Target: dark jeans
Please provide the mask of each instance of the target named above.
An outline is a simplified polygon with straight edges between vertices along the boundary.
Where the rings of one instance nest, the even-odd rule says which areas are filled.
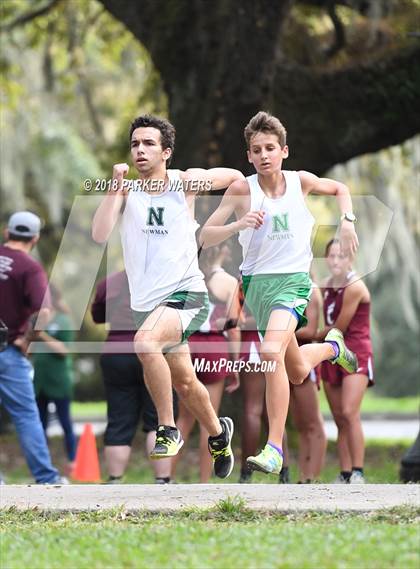
[[[37,403],[42,424],[45,432],[48,424],[48,405],[51,401],[55,404],[57,416],[64,432],[66,450],[69,461],[74,461],[76,453],[76,438],[74,434],[70,413],[70,400],[66,398],[54,399],[56,398],[49,398],[41,393],[37,398]]]

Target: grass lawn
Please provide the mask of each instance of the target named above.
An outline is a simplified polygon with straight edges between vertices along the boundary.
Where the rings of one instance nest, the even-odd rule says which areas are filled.
[[[420,410],[420,397],[415,397],[393,398],[377,396],[372,389],[369,389],[364,396],[361,409],[362,415],[377,414],[415,415],[418,415]],[[331,414],[323,389],[320,392],[320,403],[321,411],[324,416],[330,416]]]
[[[406,507],[367,515],[335,514],[299,514],[289,515],[253,513],[241,505],[223,502],[211,510],[186,512],[167,515],[133,514],[117,511],[77,514],[5,511],[0,512],[0,552],[1,566],[8,569],[33,568],[37,569],[130,568],[218,568],[293,568],[300,569],[391,568],[418,569],[420,563],[419,548],[419,512]]]
[[[382,440],[378,441],[367,440],[365,467],[367,480],[372,483],[399,483],[399,470],[401,458],[413,441],[409,440],[395,441]],[[1,435],[2,452],[0,452],[0,470],[4,475],[7,483],[27,483],[32,481],[14,434]],[[133,446],[132,457],[124,481],[128,483],[149,483],[153,481],[151,469],[145,456],[144,436],[139,427]],[[189,443],[180,462],[176,478],[178,482],[198,482],[198,447],[197,430]],[[419,398],[391,399],[372,397],[369,392],[364,401],[365,409],[384,413],[392,409],[412,413],[418,409]],[[78,403],[74,402],[72,415],[82,417],[86,420],[105,416],[106,410],[105,402]],[[335,442],[329,440],[325,467],[319,480],[324,483],[332,483],[338,472],[337,450]],[[54,464],[62,470],[66,463],[63,446],[63,438],[54,436],[49,442]],[[288,430],[290,453],[291,482],[296,482],[298,477],[296,466],[297,452],[297,438],[294,430]],[[236,448],[236,464],[233,473],[226,483],[238,482],[240,465],[240,450]],[[253,481],[257,483],[278,482],[275,477],[269,478],[261,473],[255,473]],[[101,462],[103,477],[106,477],[102,453],[103,437],[99,436],[97,440]],[[325,409],[326,401],[321,391],[321,408]],[[234,442],[239,446],[239,437],[237,433]]]
[[[367,480],[372,483],[399,483],[399,470],[401,458],[413,441],[382,441],[367,441],[365,468]],[[32,480],[14,434],[1,436],[0,470],[4,475],[7,483],[28,483]],[[145,455],[144,433],[138,432],[134,441],[132,455],[126,474],[124,482],[129,483],[152,483],[153,479],[151,468]],[[176,478],[179,483],[198,483],[199,457],[197,447],[197,437],[193,437],[184,451],[180,461]],[[337,475],[338,471],[336,444],[329,440],[325,466],[320,477],[320,482],[331,483]],[[55,437],[49,441],[53,462],[58,468],[62,469],[66,463],[63,448],[63,438]],[[289,437],[291,481],[296,483],[298,476],[296,466],[296,437],[292,432]],[[236,462],[232,475],[226,480],[212,479],[213,482],[222,483],[238,482],[240,466],[240,450],[235,448]],[[259,483],[277,483],[277,478],[255,472],[252,482]],[[102,442],[102,437],[98,437],[97,442],[103,478],[106,474],[103,461]]]
[[[368,390],[363,400],[362,407],[362,412],[364,415],[375,414],[385,414],[414,415],[419,413],[420,401],[419,397],[392,398],[376,396],[371,390]],[[104,418],[106,415],[106,405],[104,401],[97,402],[72,402],[72,414],[75,419],[80,418],[84,419],[89,418]],[[320,402],[321,410],[324,416],[330,416],[331,414],[323,390],[320,390]]]
[[[88,418],[89,419],[98,418],[96,417],[105,418],[106,416],[106,401],[88,402],[84,402],[74,401],[71,406],[71,410],[72,416],[75,419],[81,418],[84,419]]]

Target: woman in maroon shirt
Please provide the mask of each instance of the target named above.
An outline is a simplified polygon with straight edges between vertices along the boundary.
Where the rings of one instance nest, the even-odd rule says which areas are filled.
[[[373,385],[372,345],[370,335],[370,294],[365,284],[352,270],[350,259],[342,254],[338,240],[331,240],[326,246],[326,261],[331,275],[323,286],[323,303],[325,328],[318,333],[318,340],[322,340],[332,327],[338,328],[343,332],[346,345],[357,354],[359,366],[355,374],[349,374],[344,370],[327,362],[322,362],[321,373],[327,398],[338,429],[338,449],[341,472],[336,481],[340,483],[364,483],[363,467],[364,461],[364,439],[360,415],[361,402],[367,387]]]

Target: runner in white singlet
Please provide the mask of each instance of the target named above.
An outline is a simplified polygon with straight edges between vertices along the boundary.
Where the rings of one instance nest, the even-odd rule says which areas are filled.
[[[150,458],[163,458],[176,455],[184,442],[175,424],[172,401],[172,384],[185,404],[209,433],[209,450],[213,458],[215,474],[223,479],[231,473],[234,461],[231,446],[234,422],[228,417],[218,418],[212,408],[207,390],[198,380],[195,374],[186,340],[205,320],[208,308],[208,299],[203,277],[198,267],[195,234],[198,226],[194,218],[194,201],[198,190],[221,189],[244,177],[239,171],[225,168],[176,170],[167,170],[174,148],[175,128],[166,120],[143,114],[132,123],[130,133],[131,158],[139,176],[136,182],[124,180],[129,168],[127,164],[115,164],[113,171],[112,189],[103,200],[94,216],[92,234],[95,241],[102,243],[107,241],[122,211],[121,233],[126,270],[128,277],[133,315],[138,331],[135,337],[135,349],[143,365],[145,381],[157,410],[159,423],[155,447]]]
[[[340,331],[331,329],[323,344],[308,344],[299,348],[294,331],[306,324],[305,309],[310,298],[311,286],[309,267],[312,256],[310,242],[313,218],[306,206],[304,198],[311,193],[335,196],[342,215],[341,236],[342,247],[353,254],[357,247],[357,237],[354,229],[351,197],[348,189],[344,184],[306,172],[282,171],[282,161],[288,157],[285,128],[278,119],[262,111],[252,118],[245,130],[249,159],[257,173],[249,178],[235,182],[230,186],[218,208],[207,221],[201,233],[201,240],[204,248],[216,245],[238,232],[243,251],[243,262],[241,266],[246,303],[255,317],[259,333],[263,338],[260,351],[261,359],[272,364],[275,370],[266,372],[266,401],[269,424],[268,440],[262,452],[246,460],[251,469],[277,474],[281,471],[283,461],[282,440],[289,401],[289,382],[300,384],[314,367],[326,359],[352,370],[357,367],[355,355],[347,349]],[[224,225],[233,213],[237,216],[237,221]]]

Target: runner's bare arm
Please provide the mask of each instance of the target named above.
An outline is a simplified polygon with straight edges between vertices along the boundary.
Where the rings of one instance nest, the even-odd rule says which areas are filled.
[[[309,172],[303,171],[299,171],[299,177],[301,182],[303,193],[306,196],[312,193],[318,195],[327,195],[336,196],[337,201],[341,214],[348,213],[352,213],[353,209],[351,197],[349,189],[346,185],[335,180],[325,178],[321,178]],[[354,225],[352,221],[342,220],[340,228],[340,245],[343,253],[351,258],[355,255],[359,244]]]
[[[124,189],[123,183],[124,177],[128,172],[129,168],[127,164],[123,163],[114,165],[113,170],[113,177],[112,188],[104,198],[95,213],[92,224],[92,238],[98,243],[103,243],[107,241],[111,234],[117,221],[124,203],[125,197],[127,193]]]
[[[200,243],[204,249],[219,244],[243,229],[250,227],[258,229],[263,223],[263,212],[248,212],[241,218],[226,225],[225,223],[233,213],[238,214],[244,199],[249,193],[249,186],[245,180],[239,180],[230,185],[223,198],[218,208],[212,214],[204,225],[200,234]]]
[[[190,168],[180,174],[182,180],[185,181],[196,182],[200,181],[208,183],[208,187],[204,187],[207,191],[212,190],[220,190],[228,187],[235,181],[244,179],[244,175],[239,171],[234,169],[220,167],[218,168],[207,169],[195,168]]]

